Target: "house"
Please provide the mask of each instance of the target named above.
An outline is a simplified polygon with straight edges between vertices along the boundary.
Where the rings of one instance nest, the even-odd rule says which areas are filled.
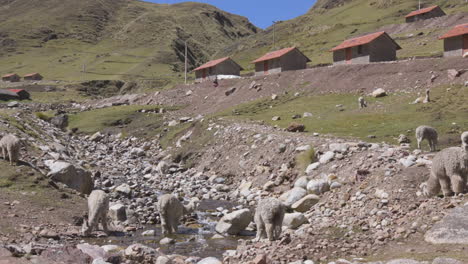
[[[260,76],[288,71],[298,70],[307,68],[307,63],[311,61],[311,60],[295,47],[291,47],[268,53],[252,62],[255,66],[255,76]]]
[[[196,82],[201,82],[207,80],[213,80],[219,75],[231,75],[240,76],[240,71],[244,69],[233,60],[229,57],[223,58],[207,62],[194,70],[196,77]]]
[[[19,96],[16,93],[6,89],[0,89],[0,100],[8,101],[9,100],[19,100]]]
[[[9,74],[2,76],[2,80],[4,81],[15,82],[19,82],[20,80],[20,76],[14,73],[13,74]]]
[[[25,81],[26,80],[42,80],[43,78],[43,76],[38,73],[30,73],[32,74],[28,74],[23,77]]]
[[[439,6],[435,5],[436,6],[433,6],[414,11],[405,16],[406,20],[406,23],[409,23],[421,20],[423,20],[438,17],[447,15],[445,13]]]
[[[23,89],[8,89],[8,91],[15,93],[18,97],[18,99],[22,100],[26,100],[30,99],[30,93]]]
[[[396,51],[402,49],[387,33],[382,31],[346,40],[341,44],[330,50],[333,54],[333,60],[335,65],[344,64],[364,64],[373,62],[390,61],[396,60]]]
[[[466,24],[457,25],[445,34],[438,39],[444,39],[444,57],[462,56],[466,58],[468,57],[468,23]]]

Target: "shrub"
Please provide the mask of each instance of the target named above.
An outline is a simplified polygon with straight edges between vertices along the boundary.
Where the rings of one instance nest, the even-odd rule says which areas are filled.
[[[314,148],[311,146],[312,147],[308,150],[301,153],[296,156],[296,166],[298,170],[302,173],[303,173],[310,164],[316,161],[316,157]]]

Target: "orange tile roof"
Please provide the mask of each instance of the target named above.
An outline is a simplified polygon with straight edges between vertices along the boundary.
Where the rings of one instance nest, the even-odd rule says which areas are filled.
[[[444,39],[459,36],[463,35],[468,34],[468,23],[465,24],[457,25],[445,34],[444,35],[439,37],[439,39]]]
[[[13,74],[7,74],[3,76],[2,77],[2,78],[6,78],[11,77],[17,75],[16,73],[11,73]]]
[[[412,17],[418,15],[424,14],[430,12],[439,7],[440,6],[434,5],[436,6],[433,6],[425,8],[418,10],[413,11],[404,17],[407,18]]]
[[[193,70],[194,71],[196,71],[204,69],[213,67],[221,63],[231,59],[230,57],[227,57],[219,59],[210,61]],[[243,70],[242,68],[241,66],[241,70]]]
[[[252,62],[252,63],[256,63],[260,62],[274,59],[279,58],[294,50],[297,50],[297,48],[295,47],[289,47],[291,48],[286,48],[268,53],[261,57],[253,61]],[[311,60],[308,58],[298,50],[302,55],[307,58],[307,62]]]
[[[378,32],[359,37],[354,38],[346,40],[339,45],[330,50],[331,51],[335,51],[366,44],[367,44],[373,41],[383,35],[387,35],[389,39],[393,41],[396,45],[398,50],[402,48],[385,32],[383,31],[380,32]]]
[[[7,89],[10,91],[16,93],[23,91],[26,91],[23,89]]]
[[[38,73],[31,73],[23,76],[26,77],[30,77],[38,74],[41,75]]]

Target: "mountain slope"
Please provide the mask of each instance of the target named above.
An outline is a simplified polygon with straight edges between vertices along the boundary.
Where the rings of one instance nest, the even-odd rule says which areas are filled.
[[[169,79],[174,77],[174,73],[183,69],[184,51],[184,40],[188,39],[190,67],[193,67],[203,62],[216,51],[238,39],[254,34],[259,30],[245,18],[222,11],[210,5],[190,2],[172,5],[147,3],[134,0],[4,0],[0,2],[0,32],[1,54],[0,73],[14,72],[25,73],[39,71],[48,79],[64,79],[68,80],[93,79],[150,78]]]
[[[465,1],[457,0],[433,0],[421,1],[427,6],[438,4],[450,15],[439,19],[414,23],[410,25],[405,24],[404,16],[410,12],[418,8],[418,0],[318,0],[316,4],[305,14],[294,19],[277,23],[275,29],[276,49],[293,46],[299,47],[305,54],[311,58],[314,65],[332,62],[332,55],[329,50],[347,38],[381,30],[387,30],[403,48],[398,54],[399,58],[418,56],[433,56],[442,54],[442,41],[437,41],[437,37],[453,25],[468,21],[468,5]],[[253,65],[249,62],[267,52],[273,50],[273,26],[264,31],[241,41],[235,43],[215,56],[232,55],[246,70],[253,70]]]

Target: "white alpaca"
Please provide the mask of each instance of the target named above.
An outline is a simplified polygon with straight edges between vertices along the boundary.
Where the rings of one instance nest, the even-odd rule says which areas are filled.
[[[162,231],[163,235],[167,235],[177,233],[180,219],[183,215],[189,214],[195,211],[198,205],[198,199],[192,199],[188,205],[183,205],[175,195],[169,194],[164,195],[160,196],[157,203],[160,216]]]
[[[89,212],[88,219],[84,221],[82,229],[83,236],[89,236],[93,230],[98,228],[99,223],[101,223],[105,233],[108,233],[107,220],[107,216],[109,208],[109,197],[104,191],[100,190],[93,190],[88,198],[88,206]]]
[[[278,199],[272,198],[267,198],[259,202],[257,207],[254,219],[257,227],[257,233],[256,240],[259,241],[266,238],[271,241],[279,239],[281,234],[282,229],[282,225],[285,213],[286,208]]]
[[[437,131],[433,128],[428,126],[419,126],[416,130],[416,137],[417,141],[418,149],[421,149],[421,142],[426,139],[429,143],[430,147],[430,149],[433,153],[436,149],[438,142],[438,135]]]
[[[428,89],[427,88],[425,93],[426,93],[425,97],[420,97],[415,100],[412,104],[424,103],[425,104],[431,102],[430,97],[430,90]]]
[[[423,192],[427,196],[433,196],[438,194],[441,189],[445,197],[452,195],[453,193],[458,194],[466,192],[466,186],[468,175],[468,131],[463,133],[461,137],[462,141],[462,146],[449,148],[443,150],[436,155],[433,160],[430,177],[428,181],[422,184]]]
[[[367,103],[364,99],[363,97],[359,97],[358,100],[359,106],[361,109],[367,107]]]
[[[20,145],[21,142],[15,135],[9,134],[5,136],[0,140],[0,147],[2,151],[4,161],[5,160],[6,160],[8,155],[8,157],[11,166],[14,163],[18,162],[19,159]]]

